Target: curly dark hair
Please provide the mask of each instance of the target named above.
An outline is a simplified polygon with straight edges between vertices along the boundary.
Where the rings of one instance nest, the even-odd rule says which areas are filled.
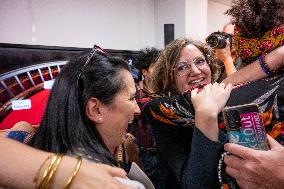
[[[277,26],[284,25],[284,0],[234,0],[231,8],[224,13],[232,16],[232,20],[241,31],[244,36],[249,38],[256,37],[260,37],[264,35],[264,33],[268,31]]]
[[[157,59],[160,52],[161,51],[153,47],[148,47],[144,49],[141,49],[138,53],[137,58],[135,60],[135,66],[140,72],[143,69],[148,69]]]

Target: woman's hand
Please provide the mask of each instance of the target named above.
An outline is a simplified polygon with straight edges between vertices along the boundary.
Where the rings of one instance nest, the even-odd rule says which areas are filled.
[[[224,107],[230,95],[232,89],[232,85],[231,84],[225,85],[224,83],[218,84],[220,83],[214,83],[213,85],[211,84],[206,85],[201,92],[198,93],[198,89],[194,89],[191,93],[191,98],[195,111],[195,124],[198,129],[206,136],[211,140],[216,141],[218,141],[218,135],[219,131],[218,126],[218,121],[217,117],[218,115]]]
[[[209,84],[204,87],[202,91],[198,93],[197,91],[199,90],[195,89],[191,92],[191,99],[196,113],[197,112],[207,114],[215,115],[217,116],[221,111],[224,107],[230,95],[230,93],[232,89],[232,85],[230,84],[226,85],[223,83],[216,83],[212,84]]]
[[[226,43],[226,47],[222,49],[217,49],[219,48],[214,49],[215,53],[215,56],[219,59],[224,63],[228,61],[226,60],[230,58],[232,59],[231,54],[230,43],[228,39],[227,39]]]
[[[237,71],[235,65],[234,66],[234,61],[231,54],[230,44],[229,40],[227,40],[227,44],[225,48],[221,49],[215,49],[215,56],[219,59],[220,59],[222,63],[223,63],[225,67],[226,75],[228,76],[232,74]]]

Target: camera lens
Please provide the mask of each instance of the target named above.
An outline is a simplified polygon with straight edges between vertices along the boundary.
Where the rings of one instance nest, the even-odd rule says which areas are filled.
[[[231,110],[225,113],[227,114],[228,127],[232,129],[238,129],[242,126],[239,113],[237,110]]]
[[[216,48],[218,45],[218,41],[219,41],[217,36],[213,35],[211,35],[206,39],[206,43],[212,48]]]
[[[223,32],[215,32],[213,33],[206,38],[206,42],[211,48],[215,48],[222,49],[226,47],[227,43],[226,41],[228,37],[228,34],[226,34]]]

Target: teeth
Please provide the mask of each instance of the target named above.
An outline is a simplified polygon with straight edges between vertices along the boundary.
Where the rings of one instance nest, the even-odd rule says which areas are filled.
[[[198,80],[197,80],[189,82],[191,84],[195,84],[199,83],[204,79],[200,79]]]

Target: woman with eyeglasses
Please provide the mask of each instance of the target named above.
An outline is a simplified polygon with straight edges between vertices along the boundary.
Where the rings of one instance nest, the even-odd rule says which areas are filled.
[[[283,143],[283,99],[283,70],[275,71],[283,66],[283,13],[283,2],[274,0],[268,1],[264,0],[259,2],[251,1],[238,1],[233,7],[234,17],[237,21],[236,26],[242,28],[234,37],[236,47],[243,59],[252,63],[225,79],[225,83],[241,84],[235,86],[233,92],[231,85],[220,84],[206,85],[203,90],[199,89],[203,87],[206,74],[199,69],[193,69],[197,74],[196,78],[200,78],[201,83],[190,93],[184,92],[191,87],[194,74],[188,70],[183,83],[184,89],[183,94],[167,98],[162,98],[151,102],[142,112],[146,121],[151,121],[161,160],[165,169],[163,179],[167,180],[167,171],[173,173],[170,180],[175,180],[179,188],[238,188],[237,183],[243,188],[283,188],[281,173],[277,175],[280,166],[273,166],[273,162],[278,164],[283,161],[272,158],[278,157],[283,148],[270,137],[271,151],[259,151],[232,144],[226,144],[224,148],[234,155],[221,156],[224,144],[227,140],[225,133],[218,130],[224,127],[222,116],[217,116],[225,105],[232,106],[253,103],[259,105],[262,117],[264,121],[266,132],[278,141]],[[174,87],[177,82],[182,80],[177,77],[184,74],[175,74],[169,71],[172,67],[168,66],[162,71],[172,77],[163,77],[158,88],[175,92],[178,87]],[[222,158],[227,165],[226,172],[234,178],[236,182],[223,176]],[[253,37],[246,34],[249,30],[248,28],[257,28],[257,30],[250,30],[251,34],[257,33]],[[251,25],[250,17],[255,18],[255,26]],[[256,7],[262,11],[254,11]],[[174,54],[174,50],[168,55]],[[276,167],[277,171],[271,170]],[[245,27],[244,23],[248,23]],[[174,64],[172,64],[175,72]],[[262,172],[255,170],[263,170]]]
[[[34,185],[38,188],[72,188],[72,182],[75,188],[114,188],[116,187],[129,188],[119,183],[119,181],[134,188],[144,189],[140,183],[120,178],[116,179],[110,176],[125,176],[121,170],[115,174],[110,174],[108,179],[109,183],[95,183],[91,180],[81,180],[83,175],[76,177],[84,172],[80,169],[86,166],[86,161],[100,164],[104,164],[116,167],[117,163],[114,157],[117,148],[122,142],[123,138],[127,132],[128,124],[132,122],[134,114],[139,114],[140,110],[135,99],[136,91],[136,87],[127,63],[122,58],[110,56],[97,46],[94,46],[91,52],[80,56],[71,60],[65,65],[60,73],[56,78],[50,94],[44,115],[42,121],[30,143],[32,147],[45,151],[50,152],[48,157],[44,160],[40,155],[42,165],[38,167],[38,173]],[[66,164],[66,156],[74,156],[71,168],[73,164],[73,170],[67,171],[65,177],[61,177],[57,174],[62,173],[61,167]],[[65,178],[59,182],[57,178]],[[81,187],[77,185],[79,180],[81,184]],[[33,150],[32,154],[36,153],[41,154]],[[102,174],[103,178],[107,174]],[[90,178],[88,174],[86,178]]]
[[[177,39],[168,45],[161,54],[155,66],[153,79],[156,90],[168,96],[152,101],[146,105],[141,114],[143,120],[151,124],[156,142],[159,155],[158,159],[160,170],[158,170],[160,175],[161,188],[219,188],[217,171],[218,169],[218,163],[211,166],[210,163],[219,161],[219,156],[227,139],[226,135],[221,132],[218,137],[218,127],[212,126],[222,123],[222,119],[217,120],[217,115],[226,103],[230,95],[232,88],[231,84],[210,84],[218,77],[219,71],[216,65],[210,48],[203,44],[185,39]],[[202,107],[201,100],[193,106],[191,99],[190,92],[194,89],[200,91],[205,85],[205,99],[209,98],[205,107],[207,106],[208,114],[204,113],[195,115],[195,108]],[[239,101],[236,95],[238,92],[234,92],[234,97],[228,102],[237,104]],[[212,127],[205,127],[203,122],[211,123]],[[206,155],[208,151],[216,156]],[[204,149],[201,152],[200,148]],[[247,74],[252,75],[253,73]]]
[[[193,164],[189,164],[190,158],[190,149],[193,130],[194,122],[194,117],[190,111],[193,107],[188,107],[186,98],[179,94],[185,94],[192,89],[198,87],[202,87],[215,81],[219,75],[219,70],[214,58],[212,49],[203,43],[183,38],[179,38],[168,44],[162,52],[154,66],[153,83],[156,91],[166,96],[148,103],[141,113],[142,120],[146,123],[148,122],[151,127],[157,144],[158,158],[158,162],[159,188],[194,188],[195,184],[189,183],[195,177],[189,173],[194,169]],[[216,84],[220,90],[225,90],[225,85],[220,86]],[[187,125],[189,127],[174,127]],[[177,106],[172,109],[174,103]],[[230,91],[230,84],[227,91]],[[229,92],[225,92],[227,97]],[[201,136],[200,132],[196,135]],[[186,162],[182,165],[180,162]],[[222,147],[221,143],[218,147]]]
[[[189,90],[194,86],[198,84],[205,84],[210,83],[216,81],[217,77],[219,76],[220,72],[218,65],[215,60],[213,56],[213,52],[210,47],[200,42],[191,40],[184,38],[179,38],[168,44],[165,48],[161,53],[156,63],[154,68],[153,79],[153,83],[155,90],[167,96],[171,96],[179,94]]]

